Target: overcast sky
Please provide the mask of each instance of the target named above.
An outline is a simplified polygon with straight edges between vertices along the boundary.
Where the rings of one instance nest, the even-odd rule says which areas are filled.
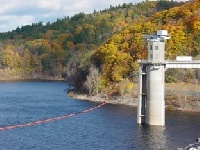
[[[88,13],[92,13],[94,10],[99,11],[99,10],[103,10],[110,7],[110,5],[115,6],[120,5],[118,4],[128,3],[132,2],[133,4],[143,1],[141,0],[0,0],[0,32],[4,32],[11,31],[15,29],[24,25],[35,23],[37,23],[40,21],[44,22],[44,23],[48,22],[52,22],[56,21],[57,18],[63,18],[66,16],[72,16],[80,12]]]

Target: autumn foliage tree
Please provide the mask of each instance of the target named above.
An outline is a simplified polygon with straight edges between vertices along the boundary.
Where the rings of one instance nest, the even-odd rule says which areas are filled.
[[[195,56],[199,55],[200,39],[200,19],[199,12],[200,4],[199,0],[194,0],[185,3],[181,2],[167,1],[160,1],[156,2],[148,1],[135,4],[130,3],[116,6],[110,6],[109,8],[89,14],[79,13],[71,17],[65,17],[54,22],[49,22],[45,25],[41,22],[19,27],[11,32],[0,33],[0,70],[8,69],[27,76],[38,74],[53,76],[58,76],[68,78],[68,82],[74,82],[74,86],[81,89],[86,80],[89,82],[91,75],[89,68],[94,62],[99,71],[101,90],[108,85],[114,85],[128,81],[133,82],[133,72],[138,70],[137,59],[146,59],[147,53],[146,41],[142,37],[143,34],[150,34],[154,33],[159,29],[164,29],[168,31],[172,38],[166,42],[166,59],[174,59],[176,55],[190,55]],[[97,89],[87,87],[91,94]]]

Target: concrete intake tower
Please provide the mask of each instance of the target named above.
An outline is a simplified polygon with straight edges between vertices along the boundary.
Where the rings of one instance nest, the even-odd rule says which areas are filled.
[[[200,68],[200,61],[198,60],[193,61],[191,56],[177,56],[176,60],[165,60],[165,40],[170,38],[167,31],[165,30],[158,30],[156,35],[143,35],[143,38],[147,39],[148,45],[148,56],[147,60],[140,60],[138,61],[139,65],[139,81],[138,98],[137,119],[137,123],[140,124],[156,125],[160,125],[164,126],[165,124],[165,97],[164,99],[165,92],[164,94],[165,86],[165,71],[169,68]]]

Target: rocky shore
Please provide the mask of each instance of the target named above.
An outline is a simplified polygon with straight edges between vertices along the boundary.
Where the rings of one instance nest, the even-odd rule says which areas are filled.
[[[108,98],[107,99],[107,95],[103,94],[99,94],[94,96],[90,96],[86,94],[83,94],[77,93],[73,91],[74,92],[70,92],[69,91],[68,96],[73,98],[75,99],[82,100],[86,100],[96,102],[102,102],[106,101],[106,103],[113,104],[125,105],[132,106],[137,106],[137,98],[132,96],[133,95],[119,96],[111,96]]]

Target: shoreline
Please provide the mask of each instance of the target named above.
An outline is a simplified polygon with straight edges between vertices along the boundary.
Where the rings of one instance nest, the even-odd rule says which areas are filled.
[[[0,77],[0,82],[5,82],[20,81],[29,81],[27,80],[34,81],[38,81],[42,80],[47,81],[66,81],[66,79],[60,77],[54,76],[35,76],[29,77],[31,76],[27,77],[16,76],[14,77]]]
[[[177,84],[174,83],[170,84],[166,84],[165,91],[165,102],[166,110],[172,110],[188,112],[200,112],[200,85],[196,84],[195,85],[191,84],[179,83]],[[120,105],[124,105],[133,107],[137,107],[138,98],[137,93],[137,85],[134,89],[132,94],[121,96],[111,96],[106,100],[107,95],[101,93],[95,96],[90,96],[86,94],[79,93],[73,90],[67,92],[67,95],[72,98],[79,100],[85,100],[93,102],[102,102],[106,101],[106,103],[111,104]]]
[[[165,102],[166,110],[174,110],[188,112],[200,112],[200,85],[196,84],[178,83],[179,84],[174,83],[170,83],[172,84],[166,84],[165,91]],[[67,93],[68,96],[75,99],[80,100],[84,100],[94,102],[101,103],[105,101],[109,104],[119,105],[123,105],[133,107],[137,107],[138,98],[137,97],[137,86],[135,86],[133,90],[132,94],[121,96],[113,96],[113,95],[108,98],[106,94],[101,93],[97,95],[93,96],[90,96],[86,94],[79,93],[73,90],[69,90]],[[13,78],[0,78],[0,82],[5,82],[26,81],[62,81],[66,82],[66,79],[56,76],[48,76],[38,75],[40,76],[24,77],[18,77],[20,76]]]
[[[108,104],[118,105],[122,105],[132,107],[137,107],[137,98],[127,99],[117,99],[119,100],[112,99],[106,100],[103,98],[99,98],[99,96],[87,96],[87,94],[76,94],[68,93],[70,94],[66,94],[70,97],[77,100],[81,100],[93,102],[100,103],[106,102]],[[165,110],[170,111],[175,111],[192,112],[200,112],[200,109],[184,108],[177,107],[174,105],[167,105],[166,103],[166,107]]]

